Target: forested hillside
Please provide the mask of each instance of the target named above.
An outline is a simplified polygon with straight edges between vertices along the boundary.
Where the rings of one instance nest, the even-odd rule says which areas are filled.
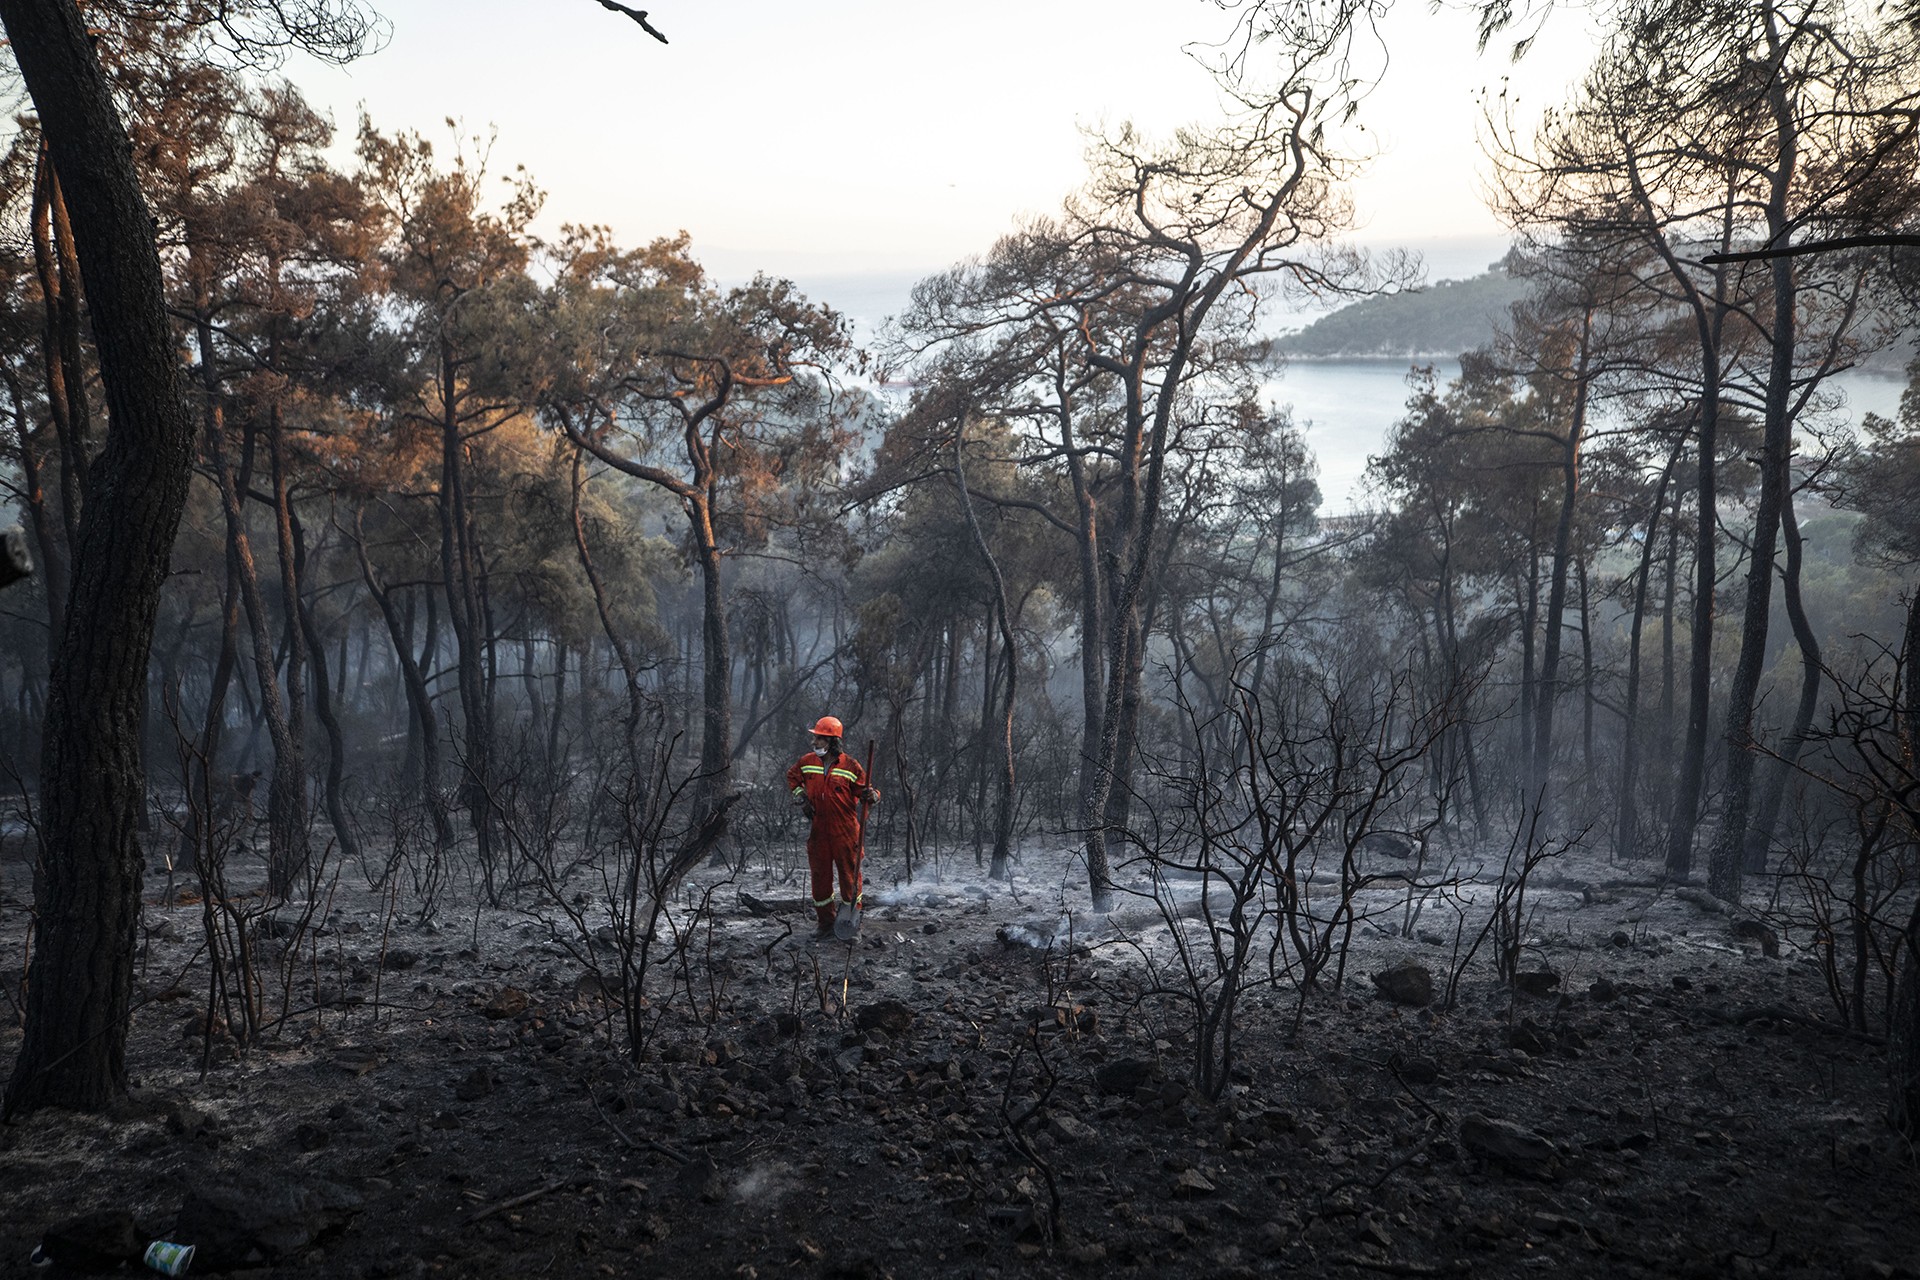
[[[1353,301],[1274,342],[1276,352],[1298,358],[1409,358],[1456,357],[1464,352],[1493,345],[1502,326],[1509,325],[1509,308],[1527,294],[1526,282],[1511,276],[1504,265],[1496,263],[1482,274],[1463,280],[1440,280],[1419,288]]]

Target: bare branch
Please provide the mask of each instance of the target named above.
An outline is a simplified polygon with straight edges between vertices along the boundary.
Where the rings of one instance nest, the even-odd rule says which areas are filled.
[[[1748,251],[1711,254],[1700,259],[1703,264],[1711,265],[1779,259],[1866,247],[1905,247],[1920,248],[1920,234],[1895,234],[1849,236],[1804,242],[1799,244]]]
[[[611,0],[598,0],[599,4],[607,10],[624,14],[634,20],[644,30],[663,45],[668,43],[667,37],[649,23],[647,11],[637,10]]]

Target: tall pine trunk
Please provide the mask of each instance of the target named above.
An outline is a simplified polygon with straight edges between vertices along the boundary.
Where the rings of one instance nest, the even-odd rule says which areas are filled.
[[[722,579],[723,562],[712,517],[710,487],[700,501],[689,506],[689,513],[702,582],[702,726],[699,782],[695,790],[695,839],[710,843],[712,864],[725,864],[731,853],[727,832],[727,811],[731,801],[731,663]]]
[[[441,441],[441,474],[437,506],[441,530],[441,557],[449,620],[455,638],[457,681],[462,713],[464,741],[460,795],[476,837],[478,856],[492,894],[498,890],[492,879],[494,864],[493,779],[494,728],[485,659],[489,631],[481,592],[475,528],[470,503],[464,439],[457,410],[458,379],[451,343],[443,338],[440,351]]]
[[[1681,444],[1676,443],[1660,478],[1649,512],[1636,582],[1628,651],[1628,673],[1623,712],[1623,744],[1617,808],[1615,852],[1621,859],[1638,856],[1638,768],[1644,734],[1639,717],[1643,666],[1642,642],[1650,582],[1666,495],[1679,459]]]
[[[621,671],[627,707],[624,723],[623,742],[636,782],[644,777],[638,754],[638,728],[644,713],[644,703],[637,666],[623,634],[613,619],[604,584],[590,550],[580,497],[584,486],[584,452],[576,448],[572,459],[570,496],[570,515],[577,556],[588,581],[602,629]],[[582,674],[583,708],[587,699],[585,682],[586,664],[583,659]]]
[[[367,554],[365,546],[363,512],[356,509],[352,537],[362,580],[387,625],[419,743],[422,791],[439,849],[452,846],[455,833],[441,792],[438,730],[422,662],[412,652],[411,628],[405,624],[388,591],[381,582]],[[429,661],[437,641],[436,626],[430,613],[426,654]]]
[[[86,394],[80,335],[81,284],[69,212],[47,145],[43,140],[36,173],[29,223],[43,305],[42,359],[49,413],[60,457],[58,493],[67,549],[77,544],[83,503],[82,491],[91,443],[91,412]]]
[[[300,743],[294,736],[278,679],[278,665],[244,511],[244,494],[228,456],[221,390],[214,362],[213,330],[209,311],[203,307],[196,326],[200,356],[205,433],[209,462],[221,499],[225,517],[230,571],[237,580],[249,630],[258,703],[272,744],[274,765],[268,791],[269,893],[278,898],[290,896],[296,879],[307,865],[304,761]],[[251,435],[239,469],[242,475],[251,474]]]
[[[1904,937],[1905,960],[1890,1012],[1889,1034],[1890,1120],[1896,1129],[1913,1138],[1920,1139],[1920,901],[1916,902],[1908,919]],[[1914,779],[1920,760],[1920,589],[1909,602],[1903,645],[1903,675],[1898,724],[1910,781]],[[1912,805],[1908,806],[1908,822],[1913,822]]]
[[[999,629],[1006,676],[1002,684],[1001,716],[995,745],[999,748],[996,774],[997,794],[994,823],[994,842],[988,875],[996,880],[1008,877],[1014,800],[1017,778],[1013,733],[1018,679],[1018,653],[1011,621],[1005,581],[980,524],[966,484],[964,464],[964,422],[957,429],[954,448],[956,484],[970,534],[993,583],[994,593],[992,600],[994,617]],[[982,752],[986,750],[987,723],[982,719]],[[991,650],[991,645],[983,645],[983,654]]]
[[[1560,658],[1568,590],[1568,578],[1581,475],[1580,467],[1588,398],[1592,314],[1589,309],[1583,322],[1578,365],[1575,371],[1574,402],[1560,461],[1562,488],[1551,566],[1538,687],[1535,697],[1535,722],[1526,803],[1537,807],[1543,822],[1549,814],[1555,717],[1560,681]]]
[[[1,1110],[9,1117],[49,1105],[96,1111],[126,1092],[126,1045],[143,864],[136,830],[145,795],[138,739],[159,598],[191,473],[193,424],[185,399],[151,216],[133,164],[133,152],[80,13],[71,0],[0,0],[0,16],[68,198],[111,426],[102,452],[87,469],[63,631],[54,657],[42,743],[40,872],[34,884],[39,936],[29,967],[23,1038]]]
[[[312,689],[316,715],[322,725],[328,746],[328,762],[324,785],[324,797],[338,849],[345,860],[360,864],[360,848],[343,799],[346,750],[325,655],[324,637],[317,623],[311,601],[302,593],[295,597],[299,623],[309,651],[315,655]],[[304,578],[306,563],[305,539],[297,517],[288,510],[289,532],[297,577]]]
[[[1770,260],[1772,303],[1769,366],[1758,500],[1755,508],[1740,652],[1729,691],[1726,732],[1729,749],[1724,802],[1709,865],[1709,890],[1718,897],[1736,902],[1741,893],[1746,829],[1751,804],[1757,745],[1753,725],[1766,654],[1777,549],[1783,509],[1789,495],[1797,295],[1795,263],[1784,257]],[[1765,15],[1774,72],[1768,93],[1778,142],[1778,156],[1771,172],[1766,212],[1769,243],[1784,243],[1791,230],[1786,205],[1797,163],[1798,141],[1789,92],[1778,71],[1785,54],[1774,26],[1775,16],[1769,4]]]
[[[1743,872],[1759,874],[1767,869],[1768,853],[1790,783],[1817,709],[1822,670],[1822,651],[1805,609],[1802,593],[1803,544],[1790,491],[1783,501],[1782,515],[1786,560],[1782,591],[1788,617],[1800,653],[1802,677],[1799,697],[1792,720],[1776,754],[1767,764],[1757,807],[1745,833],[1743,848]]]
[[[276,786],[269,799],[277,799],[281,808],[270,812],[270,820],[281,827],[281,846],[287,851],[288,863],[275,874],[289,887],[306,873],[310,853],[308,837],[310,829],[307,789],[305,710],[309,646],[301,619],[300,552],[296,549],[287,471],[282,413],[276,397],[267,410],[267,443],[272,502],[283,608],[286,736],[292,755],[288,770],[291,784],[282,795],[276,767]],[[315,650],[317,667],[324,667],[324,651]]]

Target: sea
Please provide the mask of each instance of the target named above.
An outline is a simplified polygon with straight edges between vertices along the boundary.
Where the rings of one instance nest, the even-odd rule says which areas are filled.
[[[1370,505],[1363,481],[1369,458],[1382,451],[1389,429],[1404,415],[1411,392],[1410,374],[1418,364],[1430,364],[1441,387],[1459,376],[1459,360],[1443,358],[1426,361],[1372,359],[1291,361],[1262,388],[1266,404],[1288,407],[1319,462],[1324,515],[1357,513]],[[1907,382],[1903,374],[1854,369],[1832,376],[1827,385],[1839,392],[1844,401],[1836,413],[1838,420],[1855,426],[1868,411],[1889,419],[1896,414]]]
[[[1363,481],[1369,458],[1382,451],[1390,427],[1404,415],[1411,392],[1408,376],[1416,366],[1430,364],[1441,387],[1459,376],[1458,358],[1442,357],[1426,360],[1364,358],[1293,360],[1280,367],[1261,389],[1265,404],[1288,407],[1318,459],[1324,515],[1354,514],[1371,506]],[[887,317],[900,314],[907,306],[912,285],[924,273],[894,272],[800,275],[795,280],[808,295],[829,303],[849,318],[858,343],[870,347],[885,330]],[[1854,370],[1836,376],[1828,383],[1845,396],[1839,418],[1855,424],[1868,411],[1890,418],[1896,413],[1905,384],[1905,376],[1890,371]],[[1423,245],[1432,278],[1464,278],[1484,269],[1505,250],[1499,242],[1471,237],[1458,243]],[[1296,328],[1320,312],[1302,311],[1273,317],[1276,332]],[[881,390],[883,398],[903,405],[911,388],[897,386]]]

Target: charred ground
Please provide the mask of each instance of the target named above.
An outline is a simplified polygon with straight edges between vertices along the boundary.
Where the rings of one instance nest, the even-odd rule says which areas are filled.
[[[352,1276],[605,1274],[947,1276],[1007,1274],[1877,1276],[1920,1275],[1915,1157],[1882,1123],[1885,1048],[1834,1024],[1810,940],[1762,938],[1615,865],[1569,863],[1535,888],[1527,966],[1560,979],[1544,996],[1517,993],[1476,960],[1451,1011],[1398,1005],[1377,993],[1368,975],[1413,960],[1446,984],[1453,947],[1363,925],[1340,983],[1311,993],[1256,987],[1241,1008],[1230,1086],[1213,1102],[1191,1089],[1192,1041],[1180,1003],[1148,992],[1157,912],[1125,907],[1104,932],[1073,911],[1065,854],[1029,850],[1014,883],[901,884],[881,893],[858,945],[814,944],[779,875],[697,887],[714,910],[656,993],[645,1062],[629,1059],[608,999],[571,941],[539,912],[471,908],[431,926],[397,918],[390,895],[337,885],[327,911],[297,939],[285,1020],[244,1052],[205,1028],[198,904],[149,902],[133,1046],[133,1100],[109,1118],[47,1112],[0,1130],[0,1272],[20,1269],[48,1226],[92,1210],[130,1210],[142,1238],[196,1239],[196,1272]],[[8,885],[7,952],[19,956],[24,924],[17,873]],[[0,1055],[13,1056],[20,1031],[9,1019]]]

